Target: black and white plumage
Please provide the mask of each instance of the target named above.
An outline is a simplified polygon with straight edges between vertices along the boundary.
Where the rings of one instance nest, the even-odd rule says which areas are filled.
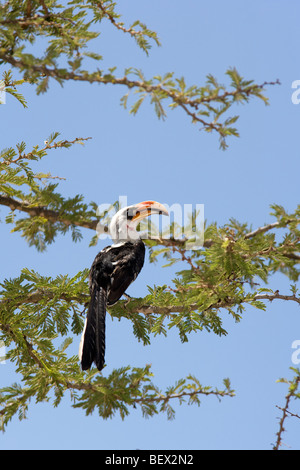
[[[79,356],[83,370],[89,369],[94,361],[98,370],[103,370],[105,359],[105,325],[106,307],[116,303],[139,274],[144,264],[145,252],[145,246],[136,227],[140,220],[151,214],[158,213],[168,215],[167,209],[161,204],[154,201],[146,201],[136,205],[125,207],[115,214],[110,225],[110,231],[114,244],[106,247],[98,253],[91,267],[89,275],[89,285],[91,298],[79,349]]]

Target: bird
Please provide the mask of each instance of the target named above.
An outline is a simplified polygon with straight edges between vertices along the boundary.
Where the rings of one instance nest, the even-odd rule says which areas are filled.
[[[130,284],[136,279],[144,265],[145,251],[145,246],[141,238],[143,233],[137,231],[137,226],[141,220],[150,215],[155,214],[169,215],[165,206],[155,201],[144,201],[137,204],[125,207],[118,211],[113,217],[109,226],[109,230],[113,244],[105,247],[96,255],[89,272],[89,281],[90,301],[79,347],[79,356],[82,370],[91,369],[93,362],[100,372],[105,366],[105,326],[106,308],[116,303],[126,291]]]

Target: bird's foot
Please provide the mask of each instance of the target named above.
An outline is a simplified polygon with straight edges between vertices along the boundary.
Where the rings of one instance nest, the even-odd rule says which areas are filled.
[[[126,296],[127,301],[125,303],[125,309],[126,307],[130,302],[132,299],[133,298],[129,295],[125,293],[123,294],[125,298]]]

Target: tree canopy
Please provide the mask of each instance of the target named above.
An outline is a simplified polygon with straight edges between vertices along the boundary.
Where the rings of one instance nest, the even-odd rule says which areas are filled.
[[[165,119],[169,110],[180,109],[188,119],[202,130],[217,135],[221,149],[226,150],[230,136],[238,137],[236,105],[257,98],[268,105],[267,89],[279,81],[259,83],[242,77],[234,67],[224,72],[228,85],[223,84],[209,73],[203,85],[188,84],[185,79],[167,71],[163,76],[146,77],[142,71],[130,65],[122,72],[116,66],[107,70],[101,67],[104,58],[92,47],[101,30],[102,22],[107,21],[116,31],[130,36],[144,53],[149,55],[151,47],[161,45],[158,35],[139,20],[128,26],[122,20],[118,3],[110,0],[73,0],[62,4],[54,0],[28,0],[19,2],[12,0],[0,5],[0,64],[6,68],[2,76],[6,92],[14,96],[23,107],[30,106],[20,91],[23,83],[31,83],[38,94],[46,92],[54,80],[63,86],[68,81],[123,87],[126,91],[120,103],[134,115],[148,99],[159,119]],[[68,349],[74,338],[81,334],[89,298],[87,278],[89,267],[73,276],[62,274],[53,279],[24,267],[17,278],[7,280],[3,269],[0,293],[0,337],[7,349],[6,359],[14,363],[21,382],[0,389],[0,413],[2,430],[16,413],[20,419],[26,417],[30,400],[40,401],[52,399],[56,407],[66,392],[70,392],[75,408],[81,407],[89,414],[96,410],[103,419],[118,413],[124,419],[133,407],[140,407],[144,417],[165,411],[169,419],[174,417],[173,402],[197,404],[206,396],[233,397],[235,393],[229,379],[225,377],[222,386],[203,385],[194,375],[189,375],[163,391],[154,383],[150,365],[138,368],[121,365],[107,376],[94,369],[88,372],[81,372],[78,357],[70,354]],[[132,324],[133,335],[144,344],[150,344],[152,335],[167,335],[171,328],[176,329],[182,342],[188,341],[190,333],[205,330],[220,336],[228,335],[221,320],[225,311],[237,322],[241,321],[247,305],[266,310],[269,301],[284,300],[300,304],[298,288],[300,252],[300,205],[291,213],[276,203],[271,208],[274,222],[255,228],[233,219],[221,226],[216,223],[206,223],[203,249],[191,250],[187,239],[181,237],[181,227],[171,226],[171,238],[162,234],[146,241],[150,262],[165,259],[165,269],[179,262],[180,267],[171,285],[150,285],[146,297],[121,300],[109,309],[111,317],[128,319]],[[29,245],[42,252],[60,236],[70,232],[73,242],[81,241],[82,230],[91,230],[91,246],[97,243],[96,229],[106,224],[110,211],[97,213],[98,204],[78,194],[66,198],[60,192],[61,177],[34,171],[33,164],[47,158],[49,152],[85,143],[91,137],[75,136],[70,142],[54,131],[43,144],[29,148],[25,141],[0,151],[0,203],[13,232],[19,232]],[[289,387],[274,448],[279,448],[291,398],[299,398],[300,370],[294,369],[294,380],[286,381]],[[287,276],[291,284],[289,293],[266,287],[268,281],[277,271]],[[111,211],[118,209],[118,200],[111,204]]]

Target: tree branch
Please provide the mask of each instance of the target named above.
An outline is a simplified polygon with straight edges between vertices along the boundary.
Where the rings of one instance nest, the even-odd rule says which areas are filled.
[[[279,81],[264,82],[260,85],[255,84],[251,84],[247,86],[237,86],[231,91],[218,92],[220,87],[216,86],[216,90],[208,90],[204,91],[199,88],[195,87],[192,94],[176,88],[174,83],[168,86],[164,86],[164,80],[160,83],[155,84],[146,79],[138,80],[129,79],[127,75],[123,77],[118,78],[109,73],[104,73],[100,70],[90,73],[86,71],[75,72],[55,67],[51,68],[42,63],[38,64],[34,63],[30,64],[20,58],[16,58],[4,50],[0,52],[0,59],[23,71],[24,70],[31,71],[41,77],[48,77],[56,79],[61,83],[66,80],[82,81],[92,83],[119,85],[125,86],[130,90],[134,88],[151,96],[152,102],[158,104],[160,111],[160,116],[164,116],[164,112],[160,101],[165,98],[170,98],[174,105],[181,107],[192,119],[192,122],[199,122],[208,132],[213,130],[220,134],[221,147],[226,148],[224,141],[226,137],[231,133],[238,135],[229,127],[229,123],[219,123],[218,120],[225,110],[238,99],[243,99],[247,101],[249,96],[254,95],[262,98],[261,93],[265,86],[279,84]],[[221,103],[225,106],[223,112],[218,112],[211,107],[209,103]],[[203,116],[211,113],[215,115],[210,121],[203,118]],[[198,111],[202,104],[205,108],[205,114]],[[199,96],[193,99],[189,97],[197,95]]]
[[[178,305],[169,305],[165,306],[146,304],[143,303],[143,299],[134,298],[130,298],[130,300],[121,300],[117,303],[118,309],[131,314],[138,313],[144,314],[146,316],[151,314],[164,315],[168,315],[174,313],[181,313],[187,310],[187,306],[182,304]],[[82,293],[78,295],[59,294],[59,298],[57,293],[46,289],[38,289],[25,296],[21,295],[19,301],[15,298],[13,299],[16,308],[23,304],[27,304],[31,303],[36,304],[46,298],[50,300],[54,298],[70,302],[74,301],[83,304],[87,304],[90,300],[89,294]],[[283,295],[278,292],[271,294],[257,294],[251,299],[246,299],[241,302],[247,303],[252,300],[268,300],[271,302],[274,300],[280,300],[293,301],[300,304],[300,297],[296,297],[295,295]],[[215,308],[219,309],[234,306],[235,302],[231,299],[216,302],[208,307],[205,311]],[[188,305],[189,311],[197,310],[201,310],[201,304],[193,303]],[[0,300],[0,307],[9,304],[12,300],[10,299]]]
[[[282,295],[278,293],[280,292],[276,292],[273,294],[259,294],[255,295],[254,299],[257,300],[267,300],[272,301],[276,299],[284,300],[288,300],[298,302],[296,303],[300,304],[300,298],[295,296],[296,295]]]
[[[124,27],[123,23],[119,22],[118,23],[112,13],[106,8],[105,7],[103,1],[99,0],[99,1],[95,2],[96,4],[102,12],[103,16],[107,17],[113,26],[122,31],[129,34],[133,37],[136,38],[136,36],[144,36],[146,32],[142,31],[138,31],[132,28],[133,27],[127,28]],[[160,44],[155,33],[154,35],[153,31],[151,36],[155,41],[159,46]]]
[[[292,413],[292,412],[287,409],[285,409],[277,405],[275,406],[282,411],[286,411],[284,412],[288,413],[289,416],[298,418],[299,420],[300,418],[299,414]]]
[[[67,226],[73,225],[91,229],[95,231],[98,223],[98,220],[87,221],[89,220],[78,221],[74,221],[69,218],[66,214],[61,214],[57,211],[49,209],[43,206],[34,206],[29,203],[25,201],[19,201],[8,196],[2,196],[0,193],[0,205],[8,206],[12,210],[18,210],[27,213],[31,216],[38,216],[43,217],[53,223],[57,222],[61,222]]]
[[[9,298],[0,300],[0,308],[7,305],[11,302],[14,301],[15,308],[17,308],[24,304],[37,304],[46,298],[50,301],[55,298],[58,300],[62,300],[66,302],[77,302],[81,304],[89,303],[90,297],[88,294],[80,293],[80,295],[70,295],[61,293],[58,298],[57,293],[50,290],[44,289],[38,289],[26,295],[22,295],[18,298],[11,299]]]
[[[199,389],[201,390],[197,390],[189,392],[185,392],[170,394],[165,394],[167,395],[160,394],[159,396],[148,398],[145,400],[144,398],[136,399],[135,398],[134,403],[142,403],[142,404],[146,402],[167,402],[171,399],[180,399],[185,397],[189,397],[191,398],[197,395],[202,394],[207,396],[212,395],[214,395],[218,397],[216,398],[227,396],[234,396],[234,393],[231,391],[227,391],[211,390]]]
[[[75,139],[71,141],[65,140],[49,144],[46,140],[45,142],[45,146],[37,151],[41,154],[42,154],[46,152],[47,150],[61,148],[66,148],[76,143],[81,143],[88,140],[92,139],[92,137],[88,137],[84,138],[75,138]],[[17,158],[13,159],[9,159],[1,161],[1,165],[6,165],[8,166],[12,164],[17,164],[22,160],[28,160],[32,159],[35,155],[34,152],[30,152],[26,154],[21,152],[19,152],[19,156]]]
[[[244,238],[247,239],[253,238],[254,237],[259,234],[264,233],[275,228],[280,226],[280,224],[279,222],[275,222],[271,224],[270,224],[260,227],[253,231],[246,234]],[[285,222],[287,225],[293,220],[289,220]],[[300,219],[299,222],[300,224]]]
[[[277,439],[275,444],[273,448],[273,450],[279,450],[279,448],[282,444],[282,435],[285,430],[284,425],[284,424],[289,412],[288,410],[290,403],[291,398],[294,396],[297,390],[298,386],[300,382],[300,376],[297,376],[291,385],[288,393],[286,396],[286,400],[284,408],[279,408],[281,409],[283,413],[279,423],[279,430],[276,435],[277,435]]]
[[[89,406],[89,414],[96,405],[101,411],[101,416],[107,417],[112,415],[114,409],[119,409],[122,417],[122,412],[127,405],[132,406],[140,405],[143,411],[148,407],[151,411],[151,404],[162,403],[161,411],[165,410],[169,414],[170,409],[164,408],[168,401],[174,399],[179,399],[180,404],[185,397],[189,397],[191,401],[199,404],[198,395],[202,394],[206,396],[214,395],[219,399],[226,396],[234,397],[235,393],[229,386],[229,382],[224,380],[226,390],[213,390],[209,387],[202,387],[197,380],[190,376],[187,379],[193,382],[186,384],[186,380],[182,380],[180,384],[180,393],[174,393],[178,386],[171,391],[163,394],[151,383],[147,379],[147,386],[140,389],[140,383],[143,378],[141,375],[137,380],[133,370],[133,374],[126,377],[124,383],[121,387],[116,386],[117,379],[122,377],[122,371],[117,377],[114,372],[107,378],[99,376],[94,382],[90,379],[87,383],[83,374],[72,377],[69,370],[67,374],[59,373],[53,368],[53,364],[49,361],[51,365],[47,365],[47,360],[40,358],[36,347],[28,341],[25,335],[21,334],[22,340],[20,343],[20,335],[16,336],[14,332],[10,327],[6,326],[5,330],[17,345],[19,347],[26,350],[28,355],[41,373],[47,384],[48,391],[53,387],[63,389],[75,390],[84,392],[82,397],[76,399],[75,407],[81,406],[86,400],[90,400],[91,393],[93,397],[93,407]],[[34,387],[29,394],[27,390],[18,388],[18,396],[14,393],[6,398],[3,394],[0,401],[7,404],[0,411],[0,417],[10,419],[11,411],[15,414],[19,406],[25,406],[32,396],[38,393]],[[4,389],[4,392],[10,394],[11,390],[8,391]],[[145,370],[149,370],[149,366],[146,366]],[[152,407],[152,413],[156,409]],[[119,401],[122,405],[117,405]],[[110,405],[114,402],[114,406]],[[1,427],[3,430],[3,422]],[[108,400],[108,393],[110,396]]]
[[[105,226],[100,224],[100,223],[97,219],[77,221],[75,222],[70,220],[67,214],[61,214],[57,211],[51,210],[43,206],[33,206],[29,203],[25,201],[20,201],[8,196],[0,196],[0,205],[8,206],[12,210],[17,210],[25,212],[32,216],[42,216],[54,223],[59,222],[63,223],[68,226],[71,225],[75,225],[79,227],[95,230],[98,226],[99,230],[104,230]],[[154,236],[149,238],[149,240],[157,241],[159,245],[167,246],[184,246],[187,241],[186,239],[165,238],[163,237]],[[259,234],[264,233],[274,228],[281,226],[280,222],[275,222],[264,226],[260,227],[253,231],[248,233],[244,237],[246,240],[254,237]],[[210,248],[215,242],[211,239],[205,239],[203,246],[205,248]],[[288,253],[284,255],[291,259],[300,260],[300,255],[293,253]],[[10,163],[16,163],[21,157],[18,158]],[[294,220],[290,219],[285,223],[288,224]],[[81,141],[86,139],[77,139]],[[8,164],[8,161],[3,163]]]

